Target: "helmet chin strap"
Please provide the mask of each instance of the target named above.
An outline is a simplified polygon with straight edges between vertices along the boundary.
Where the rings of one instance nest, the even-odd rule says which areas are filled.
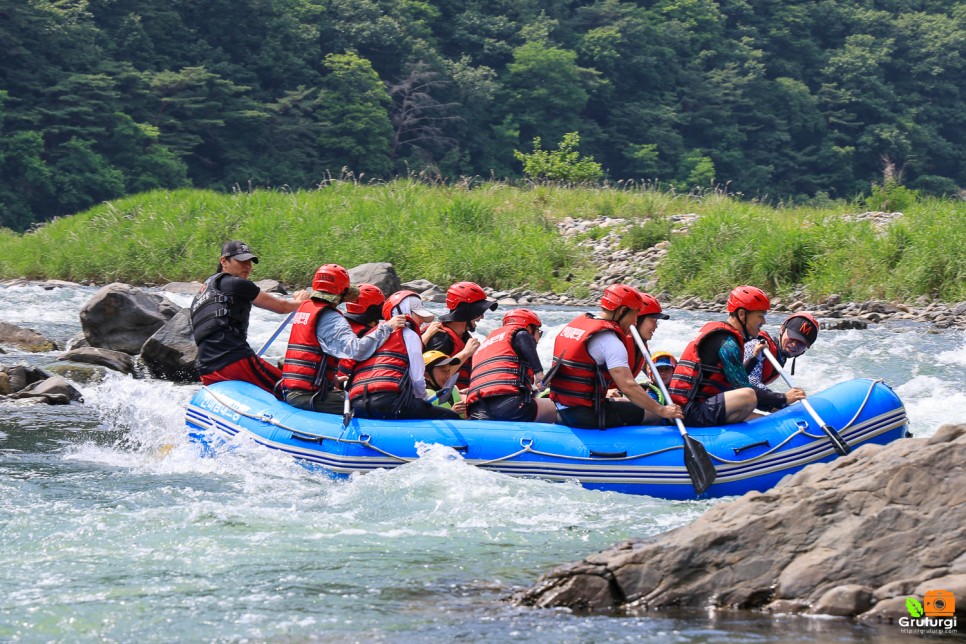
[[[746,324],[747,316],[749,310],[742,308],[736,311],[736,317],[739,321],[741,325],[744,340],[747,341],[752,339],[748,331]],[[745,311],[745,320],[742,320],[737,314],[741,311]]]

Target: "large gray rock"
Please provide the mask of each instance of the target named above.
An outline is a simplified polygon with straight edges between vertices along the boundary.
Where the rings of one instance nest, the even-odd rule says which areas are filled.
[[[381,289],[387,297],[393,293],[401,289],[401,281],[392,264],[383,262],[376,263],[367,263],[348,269],[351,284],[368,283],[373,284]]]
[[[63,377],[57,375],[53,375],[46,379],[32,384],[9,397],[16,399],[23,399],[27,398],[40,399],[49,404],[67,404],[72,401],[84,402],[80,392]]]
[[[41,334],[31,329],[22,328],[18,326],[5,322],[0,322],[0,344],[17,347],[19,349],[29,352],[44,352],[56,350],[58,348],[55,342],[50,340]]]
[[[43,369],[27,365],[11,365],[13,366],[0,365],[0,371],[6,375],[6,393],[11,394],[19,392],[28,386],[46,379],[54,375]]]
[[[196,381],[200,379],[196,364],[197,347],[193,339],[190,324],[190,309],[185,308],[173,317],[144,343],[141,353],[141,360],[150,373],[155,377],[175,381]]]
[[[930,439],[904,439],[886,446],[866,445],[829,463],[811,465],[767,493],[751,492],[732,502],[714,506],[692,524],[649,539],[634,539],[548,573],[535,586],[514,596],[514,601],[522,605],[627,612],[666,607],[704,607],[768,608],[776,612],[803,611],[843,616],[861,615],[865,619],[893,619],[902,606],[896,601],[914,589],[922,601],[925,590],[937,589],[966,592],[966,425],[945,425]],[[957,605],[958,616],[966,616],[966,605]]]
[[[64,361],[98,365],[126,374],[134,374],[134,362],[129,354],[113,350],[90,347],[75,348],[62,355],[60,359]]]
[[[181,308],[160,294],[146,292],[123,283],[112,283],[100,289],[85,305],[80,312],[81,325],[87,339],[92,347],[116,350],[133,355],[139,353],[145,341],[178,312]]]

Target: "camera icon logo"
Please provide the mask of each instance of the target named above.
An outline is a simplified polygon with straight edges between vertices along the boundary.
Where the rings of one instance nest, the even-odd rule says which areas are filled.
[[[955,598],[952,592],[944,590],[932,590],[925,593],[923,602],[924,612],[927,617],[953,617],[955,613]]]

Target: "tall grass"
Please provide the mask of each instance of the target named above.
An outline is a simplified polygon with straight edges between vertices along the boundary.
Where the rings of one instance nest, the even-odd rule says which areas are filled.
[[[391,261],[404,280],[424,278],[443,285],[462,279],[501,289],[519,286],[585,295],[594,272],[588,250],[559,235],[553,223],[567,216],[576,218],[619,217],[635,220],[623,246],[640,249],[670,235],[670,252],[659,270],[660,289],[676,294],[716,295],[742,283],[756,284],[778,296],[802,286],[813,299],[836,292],[849,299],[883,298],[907,301],[921,295],[952,301],[966,300],[966,202],[926,198],[909,203],[902,218],[881,231],[867,221],[853,221],[842,215],[864,211],[862,204],[829,203],[820,207],[776,208],[734,198],[718,191],[689,196],[643,187],[606,188],[516,187],[502,183],[483,183],[470,188],[401,181],[376,186],[335,182],[315,191],[260,191],[223,194],[200,190],[155,191],[119,200],[50,223],[22,236],[0,229],[0,276],[145,283],[203,279],[215,269],[221,243],[229,239],[245,239],[262,258],[252,275],[256,279],[270,277],[303,286],[319,264],[333,262],[349,266],[372,261]],[[687,234],[667,233],[671,214],[701,214]]]
[[[305,284],[319,264],[332,262],[350,266],[373,261],[391,261],[404,280],[423,278],[442,284],[468,279],[500,289],[518,286],[565,291],[569,286],[555,276],[588,273],[591,267],[576,246],[562,239],[529,192],[495,184],[471,190],[455,187],[431,187],[407,181],[367,186],[336,182],[316,191],[285,192],[255,191],[228,195],[199,190],[155,191],[107,203],[75,216],[59,219],[25,235],[0,234],[0,275],[8,277],[87,279],[99,282],[118,280],[139,283],[202,279],[214,271],[222,242],[241,238],[254,248],[262,260],[253,273],[254,278],[274,277],[291,284]]]
[[[803,207],[778,209],[750,203],[723,201],[703,206],[701,219],[691,227],[689,234],[675,237],[667,258],[659,269],[660,282],[671,292],[709,296],[724,292],[737,284],[748,283],[760,286],[774,294],[786,294],[801,285],[812,299],[835,293],[854,300],[877,298],[907,301],[921,295],[948,301],[966,300],[966,202],[925,198],[909,205],[903,217],[881,230],[868,221],[847,219],[848,207],[817,209]]]

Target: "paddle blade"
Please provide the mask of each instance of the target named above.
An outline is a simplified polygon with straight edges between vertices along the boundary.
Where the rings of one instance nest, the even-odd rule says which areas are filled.
[[[716,471],[710,457],[703,444],[688,435],[685,437],[684,462],[693,484],[697,496],[699,496],[707,490],[716,479]]]
[[[835,450],[841,455],[846,455],[852,450],[839,433],[832,427],[828,425],[822,425],[822,431],[826,433]]]

